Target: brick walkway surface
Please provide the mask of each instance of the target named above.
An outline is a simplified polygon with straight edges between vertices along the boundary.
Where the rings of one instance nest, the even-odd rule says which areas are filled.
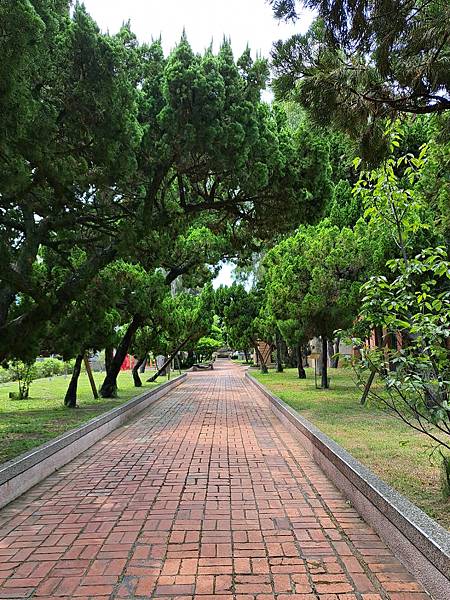
[[[148,599],[247,600],[424,600],[430,598],[332,485],[299,444],[272,414],[265,399],[244,379],[242,370],[223,361],[216,371],[188,375],[188,380],[129,424],[123,426],[0,512],[0,598]]]

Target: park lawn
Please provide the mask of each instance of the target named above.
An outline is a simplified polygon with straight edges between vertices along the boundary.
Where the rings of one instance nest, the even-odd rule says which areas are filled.
[[[135,396],[164,382],[166,378],[160,377],[158,383],[147,383],[142,375],[143,384],[142,388],[134,388],[131,372],[120,372],[118,379],[118,398],[94,400],[86,372],[81,371],[78,387],[78,409],[66,409],[62,403],[71,376],[60,376],[32,381],[30,389],[30,398],[26,400],[13,400],[8,397],[10,391],[17,392],[18,386],[17,381],[0,385],[0,463],[7,461],[64,433],[101,414],[122,404]],[[101,385],[105,373],[94,373],[97,387]]]
[[[441,492],[441,473],[438,459],[430,457],[430,444],[426,436],[414,431],[399,420],[370,401],[364,407],[359,404],[361,393],[355,384],[352,368],[330,369],[331,386],[329,390],[315,389],[313,370],[308,368],[308,379],[298,380],[296,369],[286,369],[283,374],[271,371],[266,375],[254,370],[250,372],[274,393],[342,446],[361,462],[418,506],[443,526],[450,530],[450,500],[444,498]]]

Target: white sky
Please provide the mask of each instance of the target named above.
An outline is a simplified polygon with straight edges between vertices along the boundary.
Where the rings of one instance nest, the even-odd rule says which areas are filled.
[[[201,52],[213,42],[213,47],[216,52],[225,35],[230,38],[235,57],[239,57],[248,44],[254,57],[257,53],[268,58],[274,41],[288,38],[295,32],[306,32],[312,20],[312,13],[308,11],[303,12],[296,24],[288,24],[275,20],[271,8],[265,0],[163,0],[83,0],[87,9],[103,31],[108,31],[112,34],[116,33],[124,21],[130,20],[132,29],[140,41],[150,41],[161,36],[164,49],[167,54],[178,42],[184,28],[191,45],[196,52]],[[224,264],[218,276],[214,282],[215,286],[232,284],[232,264]],[[271,95],[266,93],[264,99],[269,99]]]
[[[268,57],[273,42],[281,38],[285,39],[295,32],[306,31],[312,19],[312,13],[305,11],[296,24],[288,24],[275,20],[271,8],[265,0],[190,0],[131,0],[83,0],[87,10],[97,22],[103,31],[116,32],[124,21],[130,20],[132,29],[141,41],[148,41],[161,35],[165,52],[169,51],[179,40],[184,26],[189,40],[195,51],[201,52],[210,45],[212,39],[216,51],[224,36],[230,37],[234,52],[236,57],[240,55],[249,43],[252,52]]]

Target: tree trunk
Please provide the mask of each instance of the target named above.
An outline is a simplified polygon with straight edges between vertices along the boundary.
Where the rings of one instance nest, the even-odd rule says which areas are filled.
[[[245,361],[248,365],[249,361],[249,358],[248,351],[246,350],[244,350]]]
[[[169,357],[155,374],[146,381],[153,382],[159,377],[161,373],[165,372],[166,369],[171,363],[174,358],[178,353],[190,340],[191,335],[179,344]]]
[[[71,378],[64,400],[64,405],[69,408],[76,408],[77,404],[77,386],[84,354],[84,352],[76,356],[73,372]]]
[[[91,388],[94,398],[94,399],[98,399],[99,397],[95,381],[87,354],[85,352],[84,359],[84,363],[86,372],[88,376]]]
[[[258,360],[260,364],[260,370],[262,374],[266,374],[268,373],[268,369],[263,359],[263,357],[259,349],[257,342],[255,342],[254,345]]]
[[[105,379],[100,390],[100,395],[104,398],[112,398],[117,396],[117,377],[127,354],[134,335],[141,324],[142,321],[140,316],[135,315],[128,327],[118,347],[111,363],[110,368],[106,375]]]
[[[307,353],[310,353],[310,348],[309,344],[305,344],[303,347],[304,365],[304,367],[308,368],[310,365],[308,359],[309,354]]]
[[[328,358],[327,354],[328,342],[326,336],[322,336],[322,357],[321,380],[321,387],[326,390],[329,386],[328,381]]]
[[[376,374],[376,370],[371,370],[371,372],[367,381],[364,388],[363,394],[360,401],[361,405],[364,405],[366,401],[370,391],[371,386],[374,380]]]
[[[142,358],[138,358],[132,370],[132,374],[135,388],[136,387],[142,387],[142,382],[139,375],[139,372],[141,365],[145,364],[146,358],[144,357]]]
[[[303,365],[302,348],[301,344],[299,344],[297,349],[298,363],[297,362],[298,375],[299,379],[306,379],[307,375],[305,369]]]
[[[282,352],[281,343],[282,340],[281,335],[277,327],[276,332],[276,362],[277,360],[276,372],[280,373],[284,372],[283,371]]]
[[[145,373],[146,366],[147,362],[147,358],[144,358],[144,359],[139,369],[140,374],[141,373]]]
[[[107,346],[105,349],[105,369],[106,373],[108,373],[111,367],[112,361],[113,361],[114,351],[112,346]]]
[[[290,348],[288,351],[287,358],[287,363],[290,368],[294,368],[297,367],[298,363],[298,354],[297,347],[295,346]]]

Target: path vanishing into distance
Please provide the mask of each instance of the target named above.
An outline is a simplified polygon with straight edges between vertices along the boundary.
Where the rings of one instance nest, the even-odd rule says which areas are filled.
[[[291,434],[272,413],[266,399],[244,379],[244,370],[228,361],[216,361],[216,371],[189,374],[187,381],[18,499],[0,511],[0,598],[150,599],[291,600],[424,600],[429,597],[369,526],[356,513]]]

